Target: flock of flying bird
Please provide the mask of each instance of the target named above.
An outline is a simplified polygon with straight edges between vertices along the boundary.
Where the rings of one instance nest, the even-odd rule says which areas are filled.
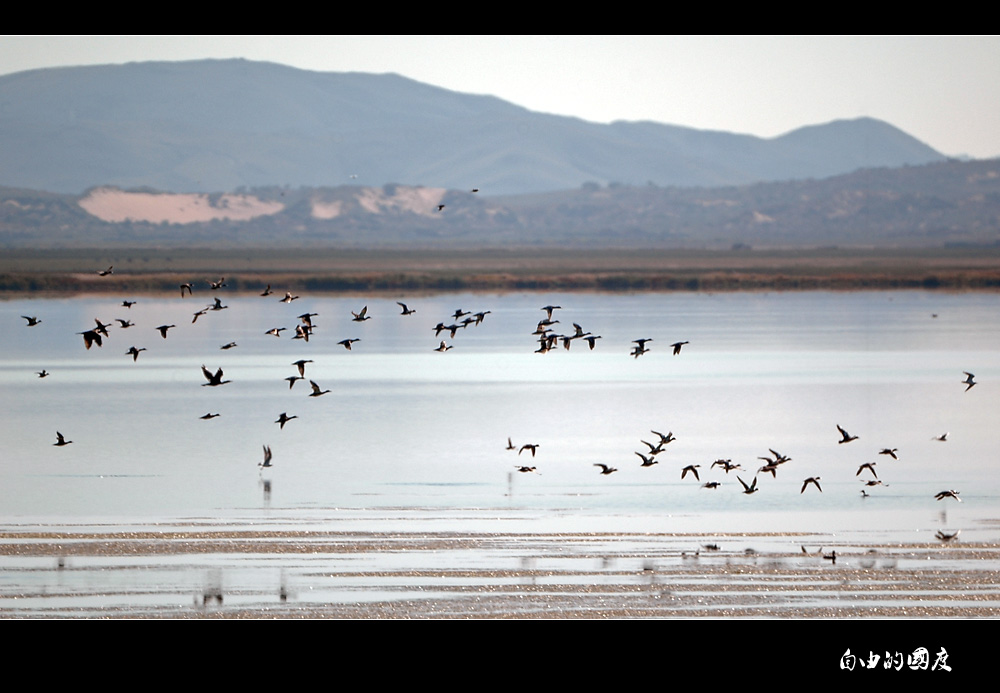
[[[573,322],[573,333],[561,334],[554,329],[561,321],[554,318],[559,305],[547,305],[540,308],[545,314],[531,334],[537,337],[538,347],[536,353],[548,353],[560,345],[568,351],[575,340],[584,340],[592,351],[601,336],[585,330],[579,323]],[[459,331],[482,324],[491,311],[470,312],[457,308],[447,321],[438,322],[432,329],[437,338],[446,331],[453,340]],[[758,467],[749,483],[737,474],[737,479],[747,496],[758,492],[758,476],[768,474],[777,479],[777,473],[791,458],[769,448],[770,456],[757,457],[765,464]],[[640,468],[650,468],[660,463],[658,458],[676,438],[671,431],[665,434],[653,430],[656,442],[640,441],[647,449],[633,453],[641,459]],[[85,348],[102,347],[112,325],[95,318],[95,326],[80,332]],[[293,339],[308,341],[313,333],[315,313],[306,312],[297,316]],[[862,495],[867,497],[869,488],[885,485],[875,470],[876,462],[865,462],[858,467],[855,477],[867,472],[871,477],[862,479]],[[202,364],[203,387],[217,387],[230,383],[221,367],[212,370]],[[306,364],[312,363],[312,359],[300,359],[291,363],[298,372],[285,378],[291,390],[297,381],[305,379]],[[717,459],[708,466],[710,470],[719,469],[727,475],[732,471],[749,471],[727,459]],[[506,449],[520,454],[528,452],[534,460],[541,444],[529,443],[516,446],[509,437]],[[636,358],[650,352],[651,337],[632,340],[631,356]],[[212,303],[193,313],[192,324],[207,313],[228,309],[218,297]],[[700,484],[700,464],[688,464],[680,469],[681,481],[690,476]],[[822,493],[821,477],[813,476],[803,479],[800,495],[811,486]],[[847,444],[860,439],[838,424],[839,444]],[[372,319],[365,305],[359,312],[351,311],[352,322],[363,323]],[[263,445],[264,459],[258,466],[262,469],[273,467],[271,446]],[[318,397],[331,392],[310,379],[310,397]],[[938,501],[948,498],[961,502],[958,491],[950,489],[935,494]],[[281,428],[299,416],[282,412],[274,422]],[[607,477],[619,470],[605,463],[595,463],[600,474]],[[125,354],[135,362],[146,348],[132,345]],[[189,282],[179,286],[181,298],[193,296],[195,287]],[[977,384],[974,374],[964,371],[966,393]],[[539,473],[536,465],[518,464],[514,468],[521,473]],[[211,291],[226,288],[225,277],[207,282]],[[166,340],[169,330],[175,328],[175,324],[163,324],[153,328]],[[347,338],[336,343],[349,351],[361,338]],[[23,315],[28,328],[36,327],[43,322],[39,317]],[[63,447],[73,442],[57,431],[54,446]],[[411,316],[418,311],[398,301],[401,316]],[[672,355],[679,355],[688,341],[670,343]],[[877,453],[898,460],[897,448],[883,448]],[[708,479],[700,488],[717,490],[723,482]],[[136,326],[130,320],[118,318],[119,329],[124,330]],[[442,339],[434,351],[445,352],[454,347]],[[287,292],[280,302],[290,304],[300,297]],[[280,337],[285,327],[267,329],[265,334]],[[221,351],[237,347],[235,340],[220,346]],[[268,297],[274,293],[269,284],[259,296]],[[207,420],[218,417],[218,413],[209,412],[199,418]],[[120,305],[128,310],[136,301],[124,300]],[[97,273],[101,276],[113,274],[112,266]],[[44,369],[35,373],[41,378],[48,377],[50,373]],[[948,433],[933,438],[945,443]]]

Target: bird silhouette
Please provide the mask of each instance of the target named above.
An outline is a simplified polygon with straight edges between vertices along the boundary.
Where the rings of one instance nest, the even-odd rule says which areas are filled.
[[[113,266],[114,265],[110,266],[106,269],[98,272],[99,276],[107,276],[113,273]]]
[[[306,363],[312,363],[312,360],[301,359],[297,361],[290,364],[296,366],[299,372],[300,376],[304,377],[305,367]]]
[[[83,336],[86,349],[89,350],[94,343],[100,348],[103,344],[101,335],[95,330],[89,330],[78,334]]]
[[[33,316],[20,316],[27,321],[27,327],[31,327],[36,326],[43,321]]]
[[[282,430],[284,426],[284,424],[293,419],[298,418],[297,415],[289,416],[284,411],[279,416],[279,418],[273,423],[279,423]]]
[[[509,436],[507,445],[506,450],[515,450],[518,448],[512,442],[512,440]]]
[[[130,355],[133,357],[133,361],[136,362],[139,354],[139,352],[147,350],[146,348],[136,348],[135,346],[131,346],[129,350],[126,353],[126,355]]]
[[[876,464],[875,462],[863,463],[865,464],[860,465],[856,473],[857,477],[863,470],[867,468],[873,475],[877,480],[877,474],[874,468]]]
[[[693,464],[687,466],[682,469],[681,477],[682,481],[690,471],[696,477],[696,480],[700,481],[699,473],[698,473],[697,469],[700,465]]]
[[[320,386],[314,381],[310,380],[312,391],[309,396],[312,397],[318,397],[330,392],[332,390],[321,390]]]
[[[890,449],[888,448],[884,448],[877,454],[883,455],[887,455],[891,457],[895,460],[899,460],[896,454],[899,450],[895,448]]]
[[[970,389],[977,384],[974,380],[974,375],[971,373],[962,371],[967,377],[962,383],[967,385],[966,392]]]
[[[525,444],[519,449],[518,453],[519,455],[525,450],[530,450],[532,457],[535,457],[537,448],[541,445],[539,444]]]
[[[601,467],[601,475],[609,475],[617,471],[617,469],[601,463],[597,463],[592,466]]]
[[[201,367],[204,377],[209,381],[201,385],[204,386],[217,386],[232,382],[229,380],[222,380],[223,375],[223,371],[221,367],[213,374],[204,365]]]
[[[816,486],[816,488],[822,493],[822,489],[819,483],[820,477],[810,477],[805,479],[801,488],[800,493],[804,493],[805,490],[810,483]]]
[[[209,412],[199,418],[203,420],[210,420],[212,419],[220,416],[221,415],[217,413],[213,413]]]
[[[339,345],[343,345],[348,351],[352,350],[352,344],[361,340],[359,338],[349,339],[342,340],[338,342]]]
[[[396,302],[402,309],[401,315],[411,315],[417,311],[414,309],[409,309],[406,304],[401,302]]]
[[[744,494],[754,494],[757,490],[757,477],[755,476],[752,483],[749,485],[738,476],[737,477],[741,484],[744,488]]]
[[[162,338],[165,339],[167,338],[167,333],[169,329],[176,327],[176,326],[172,324],[170,325],[162,325],[154,328],[160,332]]]
[[[371,319],[371,317],[367,315],[367,311],[368,307],[364,306],[361,311],[356,313],[352,310],[351,312],[353,316],[352,320],[358,322],[362,322]]]
[[[677,355],[681,353],[681,349],[683,345],[689,344],[689,341],[677,342],[670,345],[673,349],[673,355]]]
[[[182,299],[185,295],[185,291],[187,291],[189,295],[193,295],[193,287],[191,283],[185,283],[178,286],[180,287],[181,295]]]
[[[957,496],[959,496],[959,492],[955,490],[946,490],[936,494],[935,497],[938,501],[942,500],[946,498],[952,498],[961,503],[961,499]]]
[[[52,445],[57,446],[64,446],[69,444],[74,441],[64,439],[64,435],[57,431],[56,431],[57,441]]]
[[[272,467],[272,453],[270,447],[266,445],[263,445],[263,449],[264,457],[263,461],[258,466],[262,468],[267,468]]]
[[[853,436],[849,435],[847,431],[839,425],[837,425],[837,430],[841,433],[842,439],[838,441],[839,444],[848,443],[854,440],[858,439],[858,436]]]

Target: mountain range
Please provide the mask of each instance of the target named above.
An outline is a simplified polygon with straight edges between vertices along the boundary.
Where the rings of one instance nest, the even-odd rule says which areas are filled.
[[[770,139],[648,122],[591,123],[575,118],[533,112],[491,96],[457,93],[392,74],[321,73],[270,63],[236,59],[138,63],[41,69],[0,76],[0,185],[78,195],[95,186],[143,187],[171,193],[214,193],[246,187],[335,187],[350,183],[377,188],[392,184],[467,191],[477,187],[484,196],[539,193],[580,188],[584,183],[605,186],[713,187],[837,176],[865,168],[912,166],[942,161],[946,157],[886,122],[866,118],[813,125]]]

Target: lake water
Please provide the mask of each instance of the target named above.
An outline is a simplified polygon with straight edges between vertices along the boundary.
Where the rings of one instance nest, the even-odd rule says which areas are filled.
[[[403,317],[395,298],[305,297],[286,305],[276,298],[209,292],[206,287],[191,297],[109,296],[7,300],[0,305],[4,329],[0,376],[3,397],[0,522],[7,526],[62,523],[118,526],[193,518],[403,529],[420,525],[466,530],[505,520],[510,529],[693,532],[759,530],[930,532],[962,528],[965,536],[995,539],[994,518],[1000,517],[1000,394],[1000,296],[988,293],[901,292],[678,294],[462,294],[397,297],[418,312]],[[600,337],[592,351],[583,340],[540,354],[534,332],[547,304],[557,305],[555,331],[572,335],[574,323]],[[749,482],[771,448],[791,458],[775,476],[760,474],[757,494],[745,495],[736,475]],[[490,311],[481,323],[435,336],[436,323],[452,324],[455,310]],[[647,469],[639,465],[656,430],[676,437]],[[113,324],[103,345],[86,350],[80,333],[93,328],[95,319]],[[298,314],[316,313],[310,341],[292,339]],[[870,461],[883,483],[861,494]],[[288,387],[298,359],[308,359],[306,379]],[[207,387],[201,365],[233,382]],[[228,308],[191,318],[218,295]],[[515,446],[538,444],[537,455],[506,450],[509,437]],[[710,464],[728,458],[743,471],[726,473]],[[959,489],[963,502],[933,498],[944,489]],[[273,450],[273,468],[259,469],[264,445]],[[652,339],[642,357],[630,356],[637,339]],[[822,491],[800,488],[807,477],[821,477]],[[680,474],[686,465],[699,465],[700,482]],[[973,372],[979,385],[966,392],[963,370]],[[859,438],[841,445],[837,424]],[[330,393],[310,398],[309,378]],[[281,429],[275,421],[282,412],[295,417]],[[538,474],[518,473],[517,464],[534,465]],[[898,460],[877,453],[884,448],[898,448]],[[367,304],[370,321],[351,320]],[[38,316],[42,324],[29,328],[22,316]],[[153,328],[174,323],[165,340]],[[57,430],[73,443],[54,447]],[[264,333],[272,327],[287,327],[277,338]],[[701,488],[708,479],[723,483],[715,490]],[[620,470],[601,476],[597,463]],[[135,362],[126,350],[145,347]],[[337,342],[357,338],[350,352]],[[668,345],[688,341],[676,356]],[[442,338],[454,348],[435,352]],[[123,330],[114,319],[135,322]]]

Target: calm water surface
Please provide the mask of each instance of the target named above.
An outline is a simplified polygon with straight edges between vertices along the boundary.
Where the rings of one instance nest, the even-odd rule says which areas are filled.
[[[1000,406],[1000,296],[911,292],[680,294],[457,294],[399,298],[418,312],[403,317],[394,299],[308,297],[292,302],[203,290],[188,298],[136,296],[9,300],[0,305],[4,326],[0,376],[5,411],[0,426],[5,445],[0,468],[0,521],[8,525],[39,523],[126,523],[188,518],[272,520],[406,529],[424,521],[442,529],[471,529],[506,520],[505,529],[713,532],[738,530],[885,531],[923,532],[961,528],[966,536],[994,539],[1000,510]],[[533,332],[546,304],[558,305],[556,331],[572,335],[574,322],[600,337],[592,351],[583,340],[542,355]],[[758,477],[759,493],[744,495],[735,474],[710,468],[714,459],[732,459],[748,483],[771,448],[792,458],[776,474]],[[481,323],[435,337],[436,323],[452,324],[455,310],[490,312]],[[654,430],[676,436],[649,469],[639,465]],[[102,347],[86,350],[79,333],[93,328],[95,319],[114,324]],[[310,342],[290,338],[303,312],[317,313]],[[874,462],[883,484],[861,495],[865,462]],[[204,387],[202,364],[233,382],[219,387]],[[305,381],[287,384],[297,359],[308,359]],[[508,436],[515,445],[539,444],[536,457],[506,450]],[[191,318],[218,294],[228,308]],[[641,358],[631,357],[632,339],[653,339]],[[800,491],[804,478],[820,476],[824,492]],[[943,489],[960,489],[963,503],[933,499]],[[702,480],[680,479],[683,466],[698,464]],[[274,468],[259,470],[265,444],[273,450]],[[332,392],[309,398],[308,378]],[[979,384],[966,393],[963,371],[973,371]],[[840,445],[837,423],[859,439]],[[534,464],[539,474],[518,474],[515,464]],[[298,417],[281,428],[274,422],[282,412]],[[132,345],[146,349],[135,362],[125,353]],[[370,321],[350,320],[367,303]],[[668,346],[675,341],[689,341],[675,357]],[[57,429],[74,443],[55,447]],[[288,327],[278,339],[264,333],[272,327]],[[28,328],[22,315],[39,317],[42,324]],[[700,487],[707,479],[723,482],[715,491]],[[898,447],[898,462],[877,452]],[[153,328],[174,323],[165,340]],[[598,462],[620,470],[602,477]],[[359,337],[350,352],[337,342]],[[123,330],[114,319],[130,319],[136,325]],[[130,310],[119,305],[125,297],[139,301]],[[434,352],[443,337],[453,349]]]

